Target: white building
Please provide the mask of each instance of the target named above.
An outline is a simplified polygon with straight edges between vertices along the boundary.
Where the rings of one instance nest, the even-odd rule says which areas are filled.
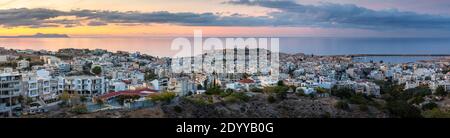
[[[120,81],[113,81],[111,82],[110,82],[108,91],[111,92],[116,92],[128,90],[127,86],[124,82]]]
[[[70,76],[68,77],[59,77],[58,84],[58,92],[61,93],[65,91],[69,91],[67,92],[72,93],[76,92],[81,95],[88,95],[88,96],[104,94],[105,93],[107,88],[106,86],[106,82],[104,78],[105,77],[91,76]]]
[[[9,111],[13,108],[19,107],[21,106],[19,102],[19,97],[22,91],[22,82],[21,84],[22,79],[20,74],[15,72],[3,72],[5,73],[0,73],[0,114],[5,113]]]
[[[173,78],[169,80],[168,90],[174,92],[179,96],[183,96],[188,94],[190,92],[195,92],[194,88],[195,86],[194,84],[190,82],[187,78]]]
[[[20,60],[17,64],[17,69],[25,69],[30,67],[30,65],[29,61],[25,60]]]
[[[34,73],[26,74],[22,76],[23,80],[23,87],[24,95],[35,100],[40,100],[45,102],[45,101],[57,99],[57,82],[58,82],[56,78],[52,78],[50,75],[49,71],[45,70],[39,70]]]

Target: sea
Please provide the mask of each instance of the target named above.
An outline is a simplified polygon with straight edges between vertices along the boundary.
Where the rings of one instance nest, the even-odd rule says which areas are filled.
[[[450,38],[359,38],[344,38],[322,37],[280,37],[280,51],[286,53],[302,53],[312,55],[342,55],[365,54],[412,54],[417,55],[450,54]],[[170,49],[174,37],[92,37],[86,38],[79,37],[75,38],[0,38],[0,47],[15,49],[22,49],[43,50],[56,51],[63,48],[101,49],[105,49],[111,51],[119,51],[138,52],[160,57],[171,57],[180,51]],[[379,61],[399,63],[404,62],[412,62],[420,60],[429,59],[435,57],[421,56],[406,57],[402,56],[395,57],[370,57],[358,58],[357,60],[362,62]]]

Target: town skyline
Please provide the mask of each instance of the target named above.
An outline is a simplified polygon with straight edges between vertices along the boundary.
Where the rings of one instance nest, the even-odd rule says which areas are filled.
[[[189,36],[193,30],[198,29],[204,30],[206,36],[274,36],[297,37],[329,37],[336,36],[359,37],[363,36],[368,37],[449,37],[450,33],[449,27],[450,18],[447,6],[450,2],[438,0],[426,1],[414,0],[413,2],[404,0],[397,1],[387,0],[380,2],[368,0],[357,1],[353,0],[341,0],[337,1],[323,0],[306,0],[298,1],[288,0],[276,1],[246,0],[229,0],[195,1],[191,0],[171,2],[159,0],[135,0],[128,2],[99,0],[95,1],[76,0],[62,1],[50,1],[44,2],[25,0],[0,0],[0,36],[31,35],[38,33],[53,34],[65,34],[75,37],[109,37],[113,36],[126,37],[153,36]],[[411,3],[424,3],[419,5]]]

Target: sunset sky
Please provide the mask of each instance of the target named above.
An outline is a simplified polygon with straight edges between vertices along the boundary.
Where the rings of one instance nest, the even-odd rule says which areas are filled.
[[[337,36],[346,37],[450,37],[450,1],[446,0],[295,0],[285,0],[281,1],[259,0],[63,0],[0,0],[0,36],[29,35],[39,33],[50,33],[67,34],[73,37],[94,37],[117,36],[133,37],[142,36],[191,36],[194,29],[202,29],[205,35],[214,36],[324,36],[331,37]]]

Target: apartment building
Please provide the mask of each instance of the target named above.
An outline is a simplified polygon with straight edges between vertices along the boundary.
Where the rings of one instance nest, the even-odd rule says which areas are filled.
[[[104,94],[105,93],[107,89],[107,85],[106,81],[104,77],[92,76],[71,76],[67,77],[59,77],[58,80],[58,93],[62,93],[62,92],[66,91],[70,93],[74,93],[76,92],[81,95],[91,96],[96,95]]]
[[[22,76],[23,80],[23,87],[24,95],[25,95],[33,100],[40,100],[44,101],[44,102],[49,100],[56,99],[57,98],[58,82],[56,78],[52,78],[49,71],[43,70],[39,70],[34,73],[30,73]]]
[[[0,73],[0,114],[8,113],[11,109],[22,106],[21,105],[19,101],[19,98],[22,91],[21,83],[22,79],[20,74],[16,72],[2,72],[4,73]]]

